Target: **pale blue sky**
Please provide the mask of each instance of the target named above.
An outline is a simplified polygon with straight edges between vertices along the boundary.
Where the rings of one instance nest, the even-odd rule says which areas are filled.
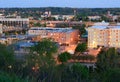
[[[119,7],[120,9],[120,0],[0,0],[0,8],[11,7],[73,7],[78,8],[76,7],[81,8],[102,8],[107,7],[105,8],[114,7]]]

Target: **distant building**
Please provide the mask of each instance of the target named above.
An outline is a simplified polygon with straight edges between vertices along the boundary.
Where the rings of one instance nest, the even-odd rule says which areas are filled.
[[[68,27],[72,27],[77,26],[75,27],[81,26],[85,23],[78,21],[65,21],[67,22],[57,23],[56,23],[55,27],[65,27],[63,28]]]
[[[16,58],[22,60],[20,59],[24,60],[25,59],[25,55],[30,54],[30,47],[34,46],[36,43],[27,41],[19,41],[21,42],[17,42],[14,46],[14,53],[16,57]]]
[[[72,44],[76,44],[78,42],[79,38],[79,31],[78,30],[74,30],[71,28],[56,28],[42,27],[44,28],[40,27],[34,27],[30,28],[30,30],[28,32],[29,35],[38,35],[42,38],[50,38],[54,41],[59,43],[60,45],[64,44],[67,45]]]
[[[111,12],[109,10],[107,13],[107,16],[112,16]]]
[[[29,27],[29,19],[27,18],[22,18],[19,17],[15,18],[0,18],[0,22],[1,22],[3,26],[10,27],[23,27],[21,28]]]
[[[10,35],[6,36],[1,36],[0,41],[1,44],[9,45],[17,42],[18,41],[26,39],[27,36],[25,35]]]
[[[2,14],[0,14],[0,18],[4,18],[5,16]]]
[[[97,46],[112,47],[120,48],[120,25],[118,24],[119,25],[115,25],[113,26],[109,25],[109,23],[101,22],[103,23],[95,23],[94,26],[88,28],[88,48],[97,48]]]
[[[62,19],[63,20],[69,20],[73,18],[75,16],[73,15],[51,15],[51,17],[55,17],[56,20]]]
[[[41,15],[42,18],[47,17],[51,17],[51,11],[46,11],[42,14],[44,15]]]
[[[51,15],[51,13],[49,12],[45,12],[45,14],[41,15],[41,18],[49,17],[53,17],[57,20],[68,20],[73,19],[74,15]]]
[[[99,16],[88,16],[89,20],[98,20],[102,18]]]
[[[49,27],[70,27],[77,26],[81,26],[83,23],[79,21],[46,21],[46,25]]]
[[[112,15],[112,19],[113,21],[118,20],[119,16],[118,15],[114,15],[113,17]]]
[[[0,38],[0,43],[2,44],[9,45],[19,40],[17,38],[13,38],[7,37],[9,38]]]

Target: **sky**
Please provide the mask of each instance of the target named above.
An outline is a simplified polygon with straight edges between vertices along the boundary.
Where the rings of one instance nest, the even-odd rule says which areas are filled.
[[[0,8],[4,8],[15,7],[65,7],[80,8],[116,8],[114,7],[120,8],[120,0],[0,0]]]

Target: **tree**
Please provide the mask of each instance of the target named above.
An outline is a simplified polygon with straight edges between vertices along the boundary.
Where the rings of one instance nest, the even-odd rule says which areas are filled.
[[[52,63],[54,62],[54,58],[53,55],[54,57],[53,53],[54,55],[57,51],[57,47],[56,43],[53,42],[49,39],[43,39],[43,40],[39,42],[34,46],[31,48],[31,53],[28,58],[29,63],[31,64],[31,60],[33,62],[34,66],[36,65],[41,66],[48,65],[48,66]]]
[[[83,35],[87,33],[85,28],[86,26],[87,25],[83,24],[80,26],[74,26],[71,28],[75,29],[78,29],[80,31],[80,35]]]
[[[85,60],[89,62],[94,61],[95,61],[95,56],[91,55],[79,55],[77,56],[73,56],[72,59],[74,60],[78,60],[79,62],[79,60],[83,62],[85,61]]]
[[[54,17],[47,17],[46,19],[49,21],[55,21],[57,19]]]
[[[0,82],[28,82],[27,78],[26,80],[24,79],[19,78],[19,77],[14,74],[9,74],[5,72],[0,72]]]
[[[41,25],[44,27],[46,27],[48,25],[45,23]]]
[[[33,22],[30,22],[31,25],[33,25]]]
[[[64,28],[69,27],[69,24],[64,22],[65,23],[60,23],[56,24],[56,27],[59,27]]]
[[[4,70],[12,67],[13,64],[15,59],[14,55],[13,50],[6,47],[5,45],[1,44],[0,45],[0,69],[4,69]]]
[[[112,69],[107,71],[103,74],[102,78],[102,82],[120,82],[120,77],[119,79],[120,73],[120,69]]]
[[[43,40],[37,43],[36,44],[35,46],[31,47],[31,51],[30,54],[25,58],[27,58],[26,63],[26,68],[29,68],[30,72],[31,71],[29,75],[29,76],[34,78],[36,82],[36,80],[38,80],[42,82],[42,81],[49,80],[52,78],[55,65],[55,61],[54,56],[56,55],[57,51],[58,48],[56,43],[53,42],[49,39],[43,39]]]
[[[75,16],[75,20],[80,21],[89,21],[89,19],[86,14],[78,14]]]
[[[81,43],[83,44],[78,44],[75,50],[75,52],[82,52],[86,51],[87,47],[87,44],[85,43]]]
[[[87,55],[87,60],[91,61],[95,61],[96,57],[95,59],[95,56],[91,55]]]
[[[97,60],[96,64],[97,68],[101,71],[105,71],[110,69],[117,68],[119,64],[119,61],[118,60],[120,57],[117,52],[115,48],[109,48],[109,49],[105,51],[101,51],[99,55],[97,56]]]
[[[109,22],[113,22],[112,18],[110,18],[106,16],[103,16],[102,14],[101,19],[104,21]]]
[[[71,54],[67,52],[65,52],[61,53],[58,57],[58,60],[63,63],[69,61],[67,60],[71,59]]]
[[[78,63],[76,63],[70,66],[67,66],[62,73],[61,82],[87,82],[88,81],[89,73],[88,69],[80,64]]]
[[[34,23],[34,27],[41,27],[41,25],[38,21],[37,23]]]

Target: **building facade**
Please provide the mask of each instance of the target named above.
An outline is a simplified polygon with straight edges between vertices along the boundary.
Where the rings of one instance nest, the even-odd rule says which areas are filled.
[[[113,47],[120,48],[120,25],[112,26],[109,25],[109,23],[98,23],[100,24],[96,24],[93,26],[88,28],[88,48],[97,48],[99,46],[109,47]]]
[[[89,20],[100,20],[102,18],[99,16],[88,16]]]
[[[54,41],[59,43],[60,45],[65,44],[69,44],[67,45],[72,44],[76,44],[78,42],[79,38],[79,30],[74,30],[71,28],[55,28],[43,27],[45,28],[37,27],[32,27],[28,32],[29,35],[38,35],[42,38],[50,38]]]
[[[51,27],[69,27],[80,26],[84,24],[85,23],[83,23],[79,21],[46,21],[46,26]]]
[[[29,27],[29,19],[27,18],[0,18],[0,22],[1,22],[3,26],[10,27]]]

